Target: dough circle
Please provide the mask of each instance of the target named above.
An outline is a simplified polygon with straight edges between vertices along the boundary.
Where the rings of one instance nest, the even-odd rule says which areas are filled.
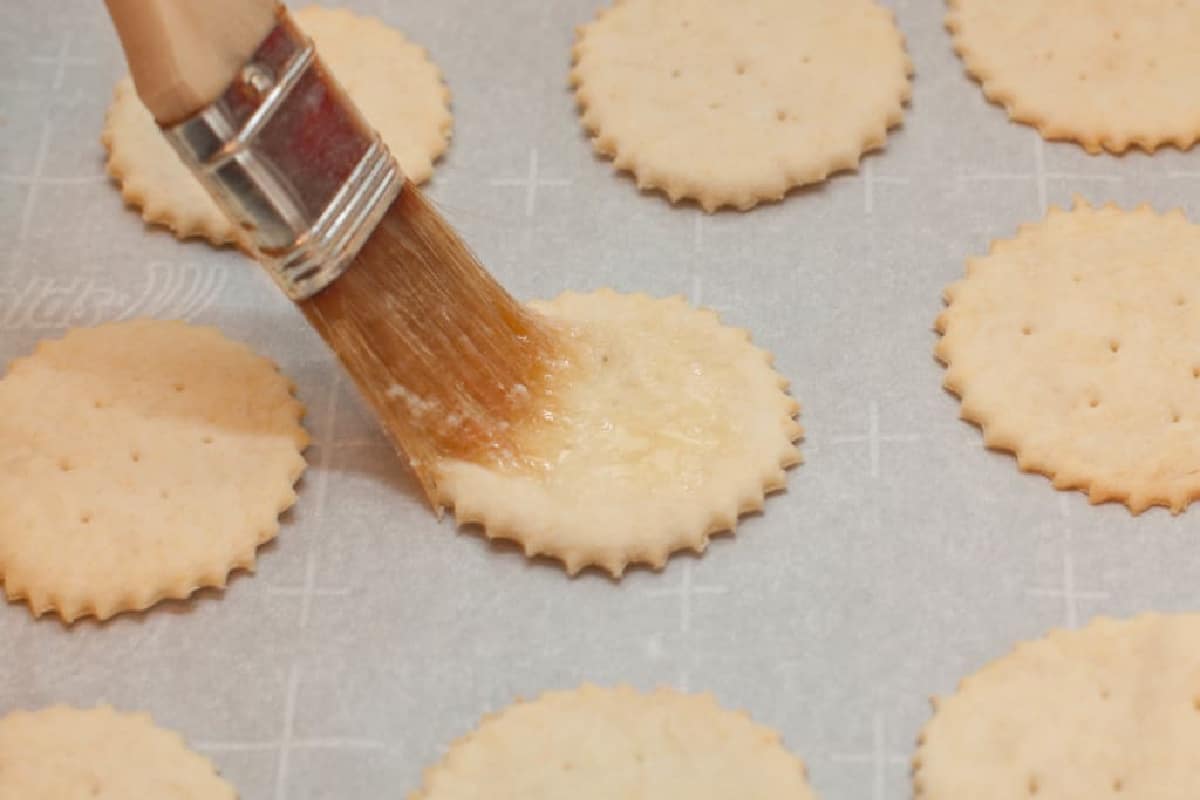
[[[276,536],[279,515],[296,501],[293,486],[302,473],[307,436],[299,421],[304,409],[293,396],[291,384],[271,362],[212,329],[173,322],[138,320],[69,331],[63,339],[43,342],[33,355],[16,361],[0,383],[0,577],[10,600],[24,599],[36,616],[53,609],[67,622],[88,614],[103,619],[124,611],[145,609],[164,598],[185,598],[200,587],[224,585],[231,569],[253,569],[257,547]]]
[[[962,398],[962,417],[981,426],[987,446],[1015,453],[1021,469],[1050,476],[1056,488],[1085,490],[1093,503],[1119,499],[1136,514],[1152,505],[1164,505],[1179,513],[1200,494],[1200,355],[1200,227],[1188,222],[1179,211],[1160,216],[1145,206],[1129,213],[1111,206],[1096,210],[1080,202],[1072,212],[1053,208],[1043,222],[1022,227],[1015,239],[995,242],[987,256],[968,260],[966,278],[946,288],[947,307],[935,323],[942,336],[935,353],[947,367],[944,386]]]
[[[293,13],[294,20],[315,41],[317,52],[370,123],[376,128],[408,178],[419,184],[431,178],[434,162],[448,147],[452,120],[447,89],[438,68],[430,61],[426,51],[378,20],[358,16],[349,11],[312,6]],[[108,152],[108,172],[120,185],[126,202],[141,209],[145,221],[166,226],[180,238],[202,237],[217,245],[239,243],[240,233],[181,162],[138,97],[129,77],[117,83],[101,140]]]
[[[935,714],[923,731],[914,764],[914,793],[917,800],[1005,800],[1034,797],[1038,800],[1078,800],[1088,798],[1182,799],[1200,797],[1200,763],[1195,754],[1200,731],[1200,615],[1148,615],[1125,621],[1098,619],[1079,631],[1058,630],[1039,640],[1025,643],[964,680],[954,695],[935,701]]]
[[[813,800],[803,763],[784,749],[776,732],[752,722],[746,714],[721,709],[711,695],[686,695],[665,688],[647,695],[626,687],[611,689],[585,685],[577,690],[548,692],[535,701],[518,703],[482,721],[478,729],[453,745],[441,763],[427,771],[423,788],[412,800],[465,800],[484,797],[500,800],[606,800],[610,798],[688,798],[692,800]]]
[[[947,26],[968,72],[979,81],[987,98],[1004,106],[1012,119],[1035,126],[1046,139],[1074,140],[1091,152],[1122,152],[1134,145],[1150,151],[1167,142],[1186,150],[1200,135],[1200,97],[1193,78],[1200,70],[1200,0],[1120,0],[1114,3],[1091,0],[950,0]]]
[[[646,563],[661,569],[671,552],[688,547],[702,552],[712,533],[734,529],[739,514],[763,508],[764,493],[784,488],[786,468],[801,461],[795,442],[803,433],[794,418],[800,407],[786,392],[787,381],[771,368],[771,355],[751,345],[746,331],[721,325],[713,311],[690,308],[681,298],[655,299],[603,290],[592,294],[567,293],[552,301],[531,304],[561,330],[572,366],[556,378],[554,419],[539,419],[517,432],[517,449],[525,458],[517,465],[448,461],[439,465],[438,487],[443,504],[454,507],[459,523],[480,523],[489,537],[518,540],[528,555],[548,555],[561,560],[570,574],[594,564],[618,577],[630,563]]]
[[[617,170],[632,172],[639,188],[664,190],[671,201],[693,198],[708,212],[727,205],[747,210],[762,200],[780,200],[789,188],[822,181],[831,173],[856,168],[863,153],[882,148],[889,128],[899,124],[910,92],[911,63],[891,12],[872,0],[753,0],[736,4],[721,0],[619,0],[579,30],[571,76],[584,125],[598,152],[613,159]]]
[[[69,798],[183,798],[190,800],[236,800],[235,789],[218,775],[210,761],[188,749],[179,735],[156,726],[148,715],[119,713],[105,706],[86,710],[57,706],[36,711],[16,711],[0,719],[0,800],[62,800]]]

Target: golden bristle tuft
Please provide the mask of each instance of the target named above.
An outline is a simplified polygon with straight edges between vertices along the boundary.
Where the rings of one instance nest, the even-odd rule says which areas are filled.
[[[555,338],[544,321],[510,296],[491,276],[414,185],[407,184],[346,273],[317,295],[299,304],[309,320],[335,352],[376,411],[392,441],[408,459],[431,502],[436,502],[437,460],[444,458],[475,460],[501,458],[513,452],[512,426],[545,410],[544,378],[556,355]]]

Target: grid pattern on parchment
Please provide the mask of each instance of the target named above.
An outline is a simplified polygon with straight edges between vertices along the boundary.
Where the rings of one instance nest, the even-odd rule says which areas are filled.
[[[1198,554],[1184,518],[1152,512],[1134,521],[1122,508],[1093,508],[982,448],[978,432],[960,421],[931,353],[941,288],[961,275],[963,260],[1078,192],[1091,200],[1178,206],[1200,220],[1200,153],[1090,157],[1071,145],[1048,144],[985,102],[952,55],[936,1],[894,2],[918,71],[906,124],[860,170],[749,213],[712,215],[639,192],[588,147],[565,83],[573,27],[593,15],[597,0],[409,3],[363,0],[349,4],[393,23],[430,49],[455,95],[456,137],[429,190],[499,278],[524,299],[598,287],[684,296],[714,308],[773,352],[804,406],[806,464],[791,472],[788,489],[702,556],[677,555],[662,574],[636,569],[619,585],[592,573],[577,579],[433,519],[333,360],[287,302],[242,256],[146,229],[107,183],[97,139],[112,85],[124,69],[100,5],[11,0],[0,7],[0,289],[0,361],[67,327],[144,314],[213,323],[279,361],[300,387],[314,441],[298,504],[252,576],[237,577],[228,589],[101,625],[32,621],[19,605],[0,611],[0,711],[60,701],[146,709],[214,758],[246,798],[402,797],[449,742],[514,697],[588,681],[707,689],[783,732],[788,745],[805,758],[821,797],[887,800],[909,797],[907,761],[931,694],[949,692],[960,676],[1053,625],[1080,626],[1094,615],[1189,608]]]

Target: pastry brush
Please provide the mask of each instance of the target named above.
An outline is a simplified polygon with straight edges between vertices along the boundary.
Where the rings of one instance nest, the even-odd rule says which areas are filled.
[[[242,233],[249,248],[334,351],[376,412],[394,444],[406,455],[431,502],[436,503],[437,461],[442,458],[482,459],[513,454],[512,425],[542,411],[544,377],[553,355],[553,338],[542,320],[516,302],[484,269],[453,230],[405,177],[377,133],[367,124],[283,6],[271,0],[106,0],[139,95],[180,157]]]

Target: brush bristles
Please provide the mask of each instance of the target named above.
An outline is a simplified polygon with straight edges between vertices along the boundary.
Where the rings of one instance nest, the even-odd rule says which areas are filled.
[[[441,458],[477,460],[512,452],[511,426],[532,415],[541,401],[543,379],[554,356],[553,337],[542,320],[518,303],[487,273],[467,247],[413,185],[406,185],[350,268],[328,288],[300,304],[311,323],[334,350],[378,414],[392,441],[407,457],[431,502],[436,502],[436,466]]]

